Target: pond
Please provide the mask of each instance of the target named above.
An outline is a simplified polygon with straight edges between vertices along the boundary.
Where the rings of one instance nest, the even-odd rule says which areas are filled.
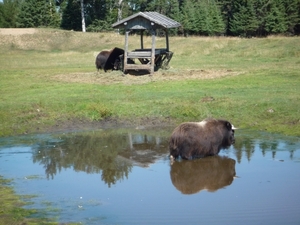
[[[178,161],[171,163],[168,157],[168,139],[172,129],[116,129],[36,135],[31,135],[0,139],[0,175],[14,180],[12,185],[18,194],[35,196],[32,204],[25,207],[47,210],[47,217],[57,218],[60,223],[75,222],[88,225],[99,224],[256,224],[300,224],[300,138],[243,130],[236,131],[236,144],[220,152],[219,156],[187,161]]]

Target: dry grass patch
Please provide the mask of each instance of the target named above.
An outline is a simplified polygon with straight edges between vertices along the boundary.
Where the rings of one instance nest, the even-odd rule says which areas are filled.
[[[191,70],[175,71],[169,70],[171,71],[161,71],[155,72],[153,76],[147,75],[134,75],[133,73],[125,75],[119,71],[113,71],[105,73],[102,71],[98,73],[97,72],[81,73],[61,74],[53,76],[52,79],[70,83],[75,83],[98,84],[104,85],[117,84],[132,85],[143,84],[151,82],[164,81],[193,80],[210,79],[214,79],[223,77],[228,76],[236,76],[242,74],[242,72],[236,72],[229,70]]]

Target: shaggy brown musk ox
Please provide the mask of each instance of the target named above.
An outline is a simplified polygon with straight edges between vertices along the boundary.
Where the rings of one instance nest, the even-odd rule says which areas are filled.
[[[230,122],[226,120],[216,119],[206,119],[200,122],[186,122],[179,125],[173,132],[169,141],[170,159],[176,159],[180,157],[183,159],[190,159],[216,155],[220,152],[221,149],[230,147],[235,142],[234,133],[235,128]]]

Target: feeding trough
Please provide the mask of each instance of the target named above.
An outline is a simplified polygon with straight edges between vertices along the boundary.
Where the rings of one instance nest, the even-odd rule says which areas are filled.
[[[121,59],[122,67],[123,72],[125,73],[129,70],[144,70],[148,71],[151,75],[160,68],[167,69],[173,54],[169,49],[169,44],[168,29],[172,28],[176,28],[181,26],[181,24],[159,13],[155,12],[140,12],[119,21],[113,24],[112,27],[118,29],[125,29],[125,43],[124,54]],[[133,30],[140,31],[140,48],[129,51],[128,47],[128,43],[129,33]],[[155,48],[156,32],[157,29],[161,29],[164,30],[166,38],[166,48]],[[144,48],[143,38],[145,30],[148,30],[152,37],[152,41],[151,48]],[[132,63],[136,58],[139,63]]]

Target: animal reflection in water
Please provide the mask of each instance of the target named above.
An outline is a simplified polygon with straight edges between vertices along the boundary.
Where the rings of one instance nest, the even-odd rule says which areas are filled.
[[[183,194],[194,194],[203,190],[208,190],[206,191],[213,192],[231,184],[236,174],[235,171],[235,160],[226,157],[218,156],[213,156],[194,160],[188,160],[176,161],[172,163],[171,168],[170,174],[173,185]]]

